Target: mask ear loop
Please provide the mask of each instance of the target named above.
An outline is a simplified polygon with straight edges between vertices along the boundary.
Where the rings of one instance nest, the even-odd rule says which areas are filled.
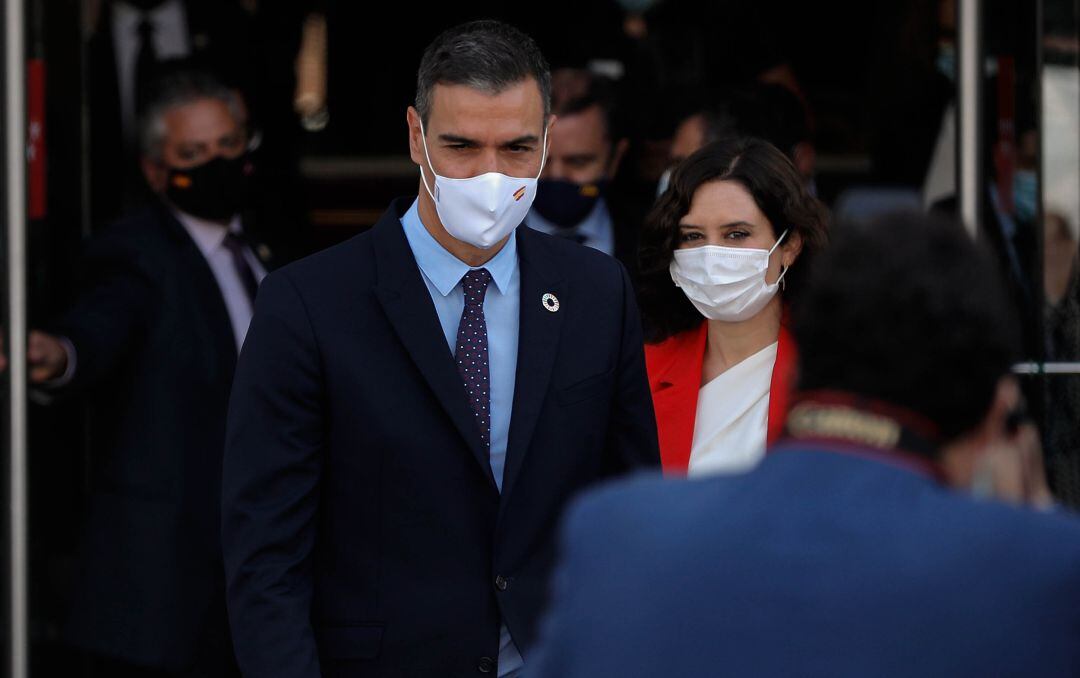
[[[548,148],[548,142],[547,144],[549,126],[545,125],[543,141],[542,159],[541,162],[540,169],[534,180],[539,180],[541,174],[542,174],[544,167],[546,163],[546,155]]]
[[[784,280],[786,273],[790,270],[790,266],[782,266],[782,272],[775,284],[780,285],[780,290],[786,290],[786,284]],[[769,251],[769,257],[781,243],[789,232],[789,228],[785,230],[777,241]]]
[[[436,180],[438,176],[431,163],[426,141],[426,134],[422,118],[420,124],[422,136],[422,141],[428,166]],[[422,166],[420,166],[422,183],[432,199],[436,203],[438,202],[424,175]]]

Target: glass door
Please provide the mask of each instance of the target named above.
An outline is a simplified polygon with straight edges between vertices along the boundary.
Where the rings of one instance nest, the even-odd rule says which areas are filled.
[[[1074,0],[1041,0],[1038,21],[1038,84],[1040,140],[1036,170],[1038,192],[1037,221],[1041,238],[1041,319],[1043,331],[1042,363],[1034,368],[1040,380],[1044,406],[1043,425],[1048,471],[1060,497],[1075,506],[1080,504],[1080,271],[1078,265],[1080,233],[1080,59],[1080,4]]]
[[[1022,328],[1023,358],[1014,370],[1023,377],[1029,408],[1042,432],[1047,471],[1053,489],[1062,503],[1080,507],[1080,268],[1078,262],[1080,235],[1080,40],[1077,35],[1080,4],[1075,0],[986,0],[959,0],[958,35],[961,47],[958,175],[965,223],[978,225],[977,236],[996,257]]]

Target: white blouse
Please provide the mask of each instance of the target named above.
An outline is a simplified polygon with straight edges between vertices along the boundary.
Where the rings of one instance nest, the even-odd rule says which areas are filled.
[[[742,472],[753,468],[763,457],[766,444],[770,386],[777,352],[777,343],[773,343],[755,354],[734,365],[701,387],[698,400],[694,432],[688,471],[689,476]]]

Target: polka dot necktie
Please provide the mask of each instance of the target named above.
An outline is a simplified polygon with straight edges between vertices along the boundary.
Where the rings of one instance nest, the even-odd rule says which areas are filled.
[[[469,270],[462,279],[465,302],[458,330],[455,357],[468,399],[475,416],[485,448],[490,448],[490,401],[488,341],[483,305],[487,288],[492,279],[491,274],[485,269]]]

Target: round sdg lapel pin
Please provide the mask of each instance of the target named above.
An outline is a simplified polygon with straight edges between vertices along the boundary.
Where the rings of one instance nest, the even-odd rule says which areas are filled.
[[[553,313],[558,311],[560,307],[560,303],[557,297],[551,293],[547,293],[543,295],[542,300],[543,307],[548,311]]]

